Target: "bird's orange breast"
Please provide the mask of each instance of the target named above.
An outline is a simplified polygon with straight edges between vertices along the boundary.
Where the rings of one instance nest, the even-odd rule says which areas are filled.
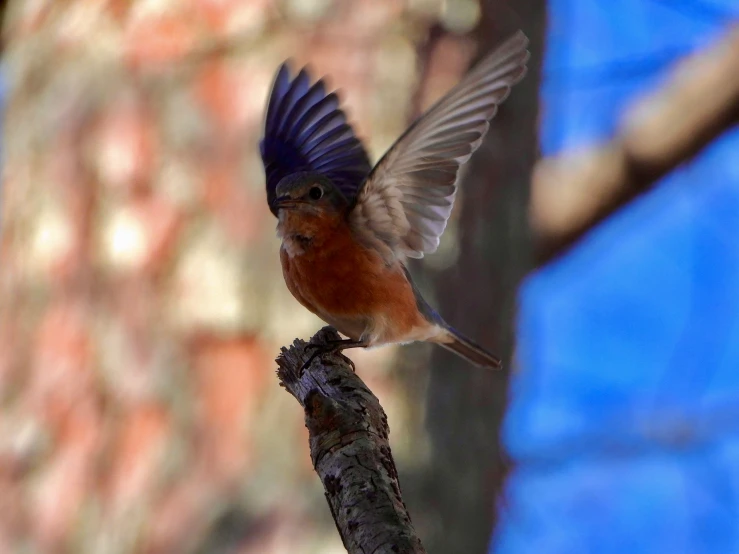
[[[312,221],[309,229],[297,229],[299,222],[285,227],[281,255],[283,272],[288,289],[304,306],[346,335],[356,340],[363,334],[371,334],[376,344],[400,341],[415,329],[429,325],[418,311],[412,288],[398,262],[388,266],[376,251],[358,244],[346,222],[340,221],[322,225]],[[291,232],[312,233],[309,237],[293,245],[287,243],[292,239]]]

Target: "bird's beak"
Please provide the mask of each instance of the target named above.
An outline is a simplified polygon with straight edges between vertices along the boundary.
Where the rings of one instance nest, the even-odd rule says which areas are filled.
[[[275,199],[274,205],[277,209],[284,208],[290,208],[306,202],[294,199],[287,195],[283,195]]]

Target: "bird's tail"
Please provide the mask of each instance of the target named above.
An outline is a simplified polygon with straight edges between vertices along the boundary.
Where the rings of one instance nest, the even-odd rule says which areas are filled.
[[[486,350],[454,329],[447,325],[445,328],[445,333],[438,340],[438,344],[462,357],[473,364],[483,368],[496,369],[502,369],[502,360]]]

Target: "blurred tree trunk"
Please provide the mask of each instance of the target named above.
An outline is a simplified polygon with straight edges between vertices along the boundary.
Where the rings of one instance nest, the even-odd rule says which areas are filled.
[[[480,149],[472,159],[460,185],[461,212],[458,221],[459,258],[453,266],[434,274],[433,283],[441,313],[453,325],[502,357],[506,367],[505,372],[493,373],[478,370],[459,358],[440,349],[434,349],[427,401],[427,424],[433,449],[423,503],[437,514],[427,518],[435,523],[423,538],[430,553],[485,553],[496,518],[495,504],[506,470],[505,458],[500,442],[499,431],[507,400],[507,377],[512,368],[517,287],[532,264],[531,244],[527,220],[530,175],[538,150],[537,132],[538,96],[545,24],[545,2],[541,0],[512,1],[492,0],[483,4],[483,16],[478,32],[480,43],[478,55],[489,50],[518,28],[522,28],[531,41],[531,58],[528,75],[502,107]],[[410,506],[414,515],[425,508]]]

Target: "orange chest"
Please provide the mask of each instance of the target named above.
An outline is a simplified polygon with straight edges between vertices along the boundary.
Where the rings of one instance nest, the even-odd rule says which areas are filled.
[[[303,245],[302,249],[282,247],[281,256],[284,277],[288,287],[296,298],[311,311],[319,315],[376,317],[380,315],[415,321],[417,311],[413,292],[399,264],[387,266],[377,252],[363,247],[352,236],[348,228],[335,231],[328,240]]]

